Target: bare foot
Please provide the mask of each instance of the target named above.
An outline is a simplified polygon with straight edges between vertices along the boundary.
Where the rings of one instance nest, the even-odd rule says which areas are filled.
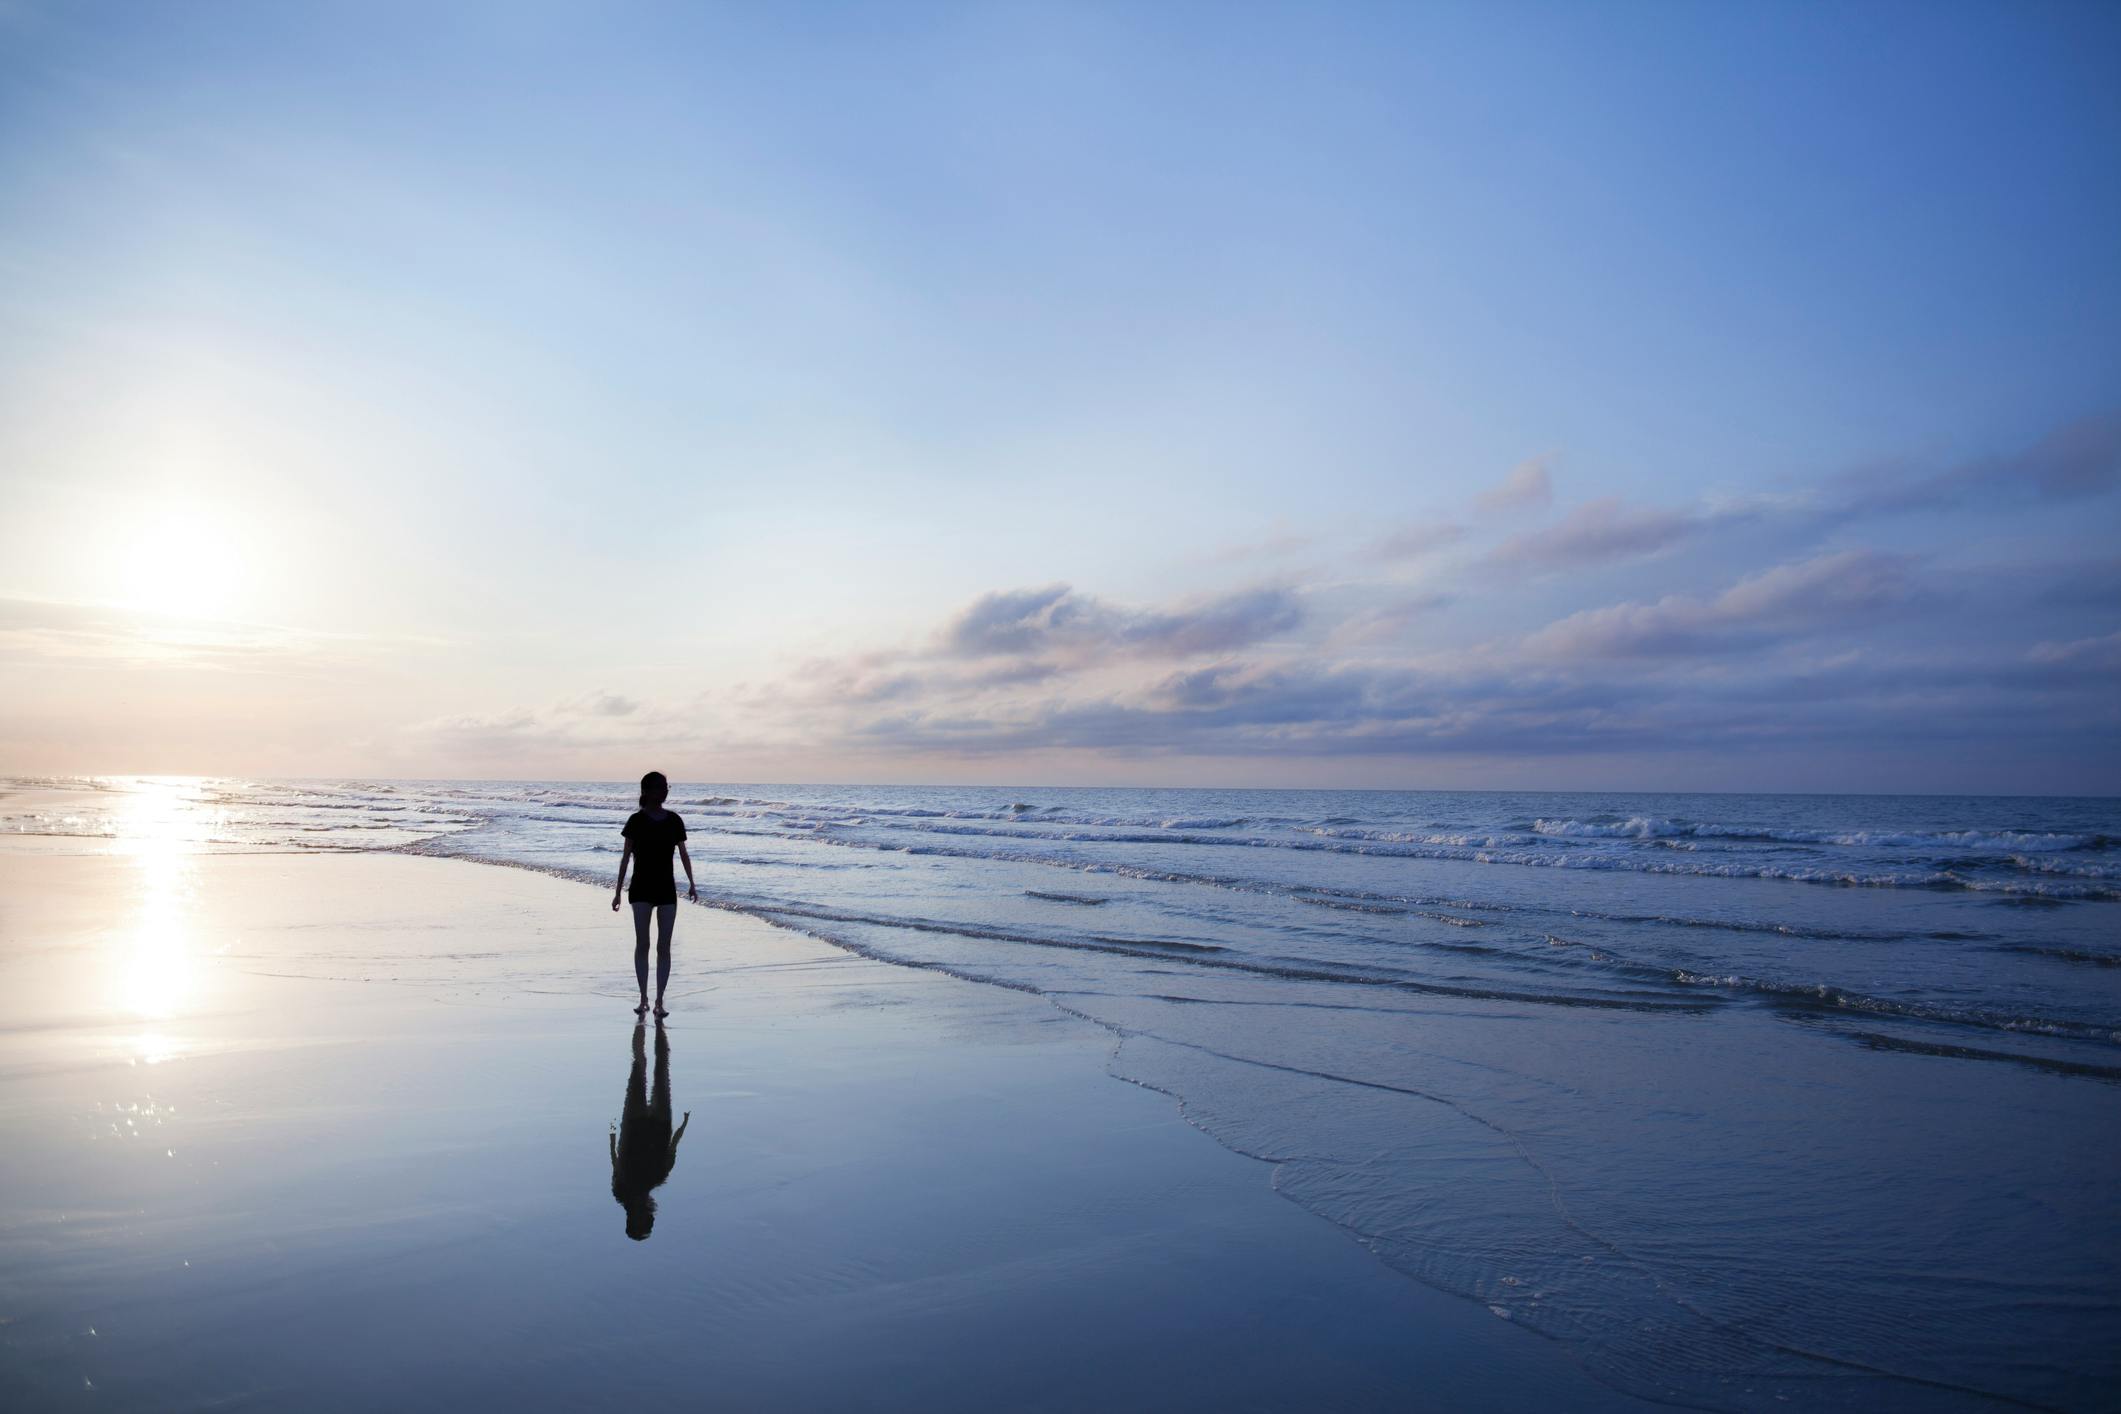
[[[655,1008],[654,1015],[659,1020],[666,1017],[670,1014],[659,1002]]]
[[[648,1010],[648,1005],[644,997],[639,1006],[634,1009],[634,1014],[638,1016],[645,1015]]]

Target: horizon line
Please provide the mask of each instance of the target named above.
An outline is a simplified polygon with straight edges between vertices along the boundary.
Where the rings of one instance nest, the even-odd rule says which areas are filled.
[[[1241,792],[1260,794],[1357,794],[1700,796],[1732,797],[2010,800],[2121,800],[2121,792],[1841,791],[1621,788],[1473,788],[1469,787],[1054,784],[1024,783],[982,784],[922,782],[900,783],[874,781],[756,781],[700,779],[695,786],[745,788],[1038,791]],[[13,786],[50,782],[121,780],[255,781],[267,783],[493,784],[628,785],[634,782],[624,777],[462,776],[441,777],[338,774],[298,776],[181,772],[105,772],[81,773],[5,774],[0,781]]]

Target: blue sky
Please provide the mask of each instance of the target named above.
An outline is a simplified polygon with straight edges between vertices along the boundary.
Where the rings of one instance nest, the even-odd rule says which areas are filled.
[[[0,342],[0,765],[16,769],[630,776],[644,759],[709,778],[2060,791],[2121,789],[2121,516],[2121,13],[2106,5],[118,6],[0,5]]]

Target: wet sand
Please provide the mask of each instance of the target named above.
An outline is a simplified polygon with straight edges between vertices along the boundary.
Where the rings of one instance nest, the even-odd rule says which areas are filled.
[[[671,1111],[686,1128],[644,1241],[613,1194],[612,1137],[635,1073],[629,934],[598,890],[522,872],[422,858],[71,854],[43,849],[0,858],[0,1397],[6,1409],[610,1408],[679,1400],[745,1409],[1632,1408],[1576,1370],[1558,1346],[1389,1271],[1341,1231],[1274,1195],[1271,1171],[1191,1129],[1170,1099],[1106,1075],[1113,1035],[1026,995],[863,960],[733,914],[682,908],[666,1055]],[[641,1035],[646,1093],[656,1071],[653,1031]]]

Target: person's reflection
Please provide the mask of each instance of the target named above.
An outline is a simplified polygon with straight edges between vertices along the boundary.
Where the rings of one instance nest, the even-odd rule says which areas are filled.
[[[677,1148],[689,1119],[689,1111],[673,1133],[671,1118],[669,1044],[661,1022],[655,1025],[655,1065],[652,1098],[648,1090],[646,1057],[644,1053],[645,1025],[635,1025],[632,1041],[632,1061],[622,1117],[611,1129],[612,1194],[626,1211],[626,1235],[638,1241],[649,1237],[657,1209],[651,1192],[667,1179],[674,1165]]]

